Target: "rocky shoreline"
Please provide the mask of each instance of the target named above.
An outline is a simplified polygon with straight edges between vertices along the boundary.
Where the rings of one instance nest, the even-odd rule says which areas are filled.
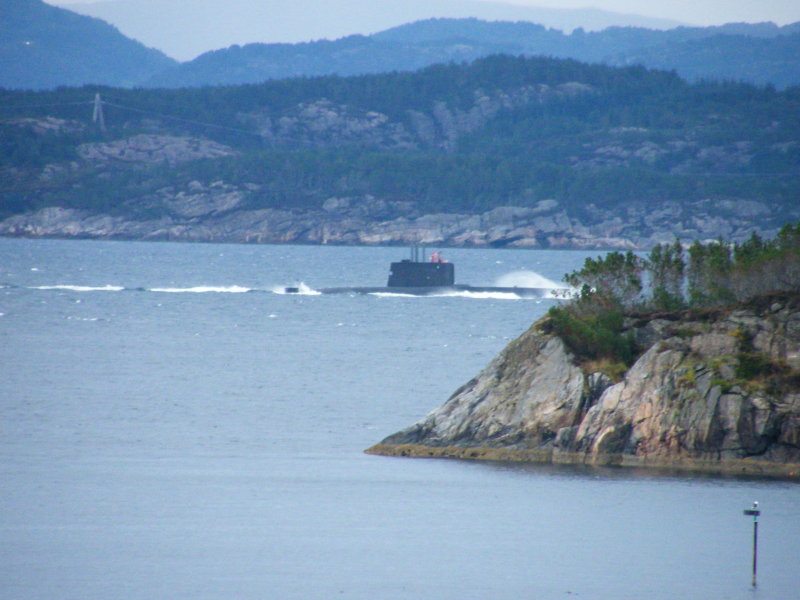
[[[403,444],[399,445],[379,443],[365,450],[365,454],[395,457],[455,459],[460,460],[476,460],[496,462],[562,465],[575,465],[597,467],[621,467],[647,469],[654,469],[666,472],[741,475],[772,477],[791,480],[800,480],[800,462],[778,464],[752,458],[729,460],[709,460],[688,458],[640,457],[621,454],[613,454],[594,456],[588,456],[584,453],[578,453],[490,448],[468,448],[456,446],[434,447],[417,444]]]
[[[756,474],[800,479],[800,292],[766,296],[740,307],[629,318],[625,327],[644,351],[620,381],[615,382],[591,365],[580,365],[559,338],[547,332],[546,316],[503,350],[480,374],[456,391],[446,403],[415,424],[391,436],[367,450],[369,454],[562,464],[605,465],[726,473]],[[766,375],[744,377],[739,366],[746,360],[759,360]]]
[[[659,243],[670,243],[677,238],[688,244],[696,240],[711,240],[723,236],[734,241],[744,241],[755,231],[763,238],[775,237],[779,228],[767,225],[753,226],[753,219],[767,211],[766,205],[758,202],[719,202],[689,207],[671,206],[646,214],[632,207],[613,215],[600,211],[588,222],[574,217],[554,200],[543,200],[530,207],[503,206],[475,215],[451,213],[421,214],[412,203],[381,200],[370,196],[351,198],[330,197],[319,209],[253,209],[248,207],[248,195],[259,191],[218,181],[208,185],[195,181],[180,188],[166,188],[137,201],[139,216],[118,211],[113,214],[55,206],[10,216],[0,221],[0,236],[12,237],[238,243],[349,245],[402,245],[417,244],[453,247],[555,249],[599,249],[646,250]]]

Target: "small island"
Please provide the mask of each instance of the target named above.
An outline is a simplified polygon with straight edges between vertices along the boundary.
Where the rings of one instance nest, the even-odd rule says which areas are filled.
[[[669,468],[680,470],[752,474],[800,478],[800,224],[785,226],[774,240],[765,241],[754,235],[743,244],[695,243],[685,252],[679,243],[656,246],[645,260],[635,254],[614,252],[597,259],[587,259],[582,269],[564,277],[577,292],[573,298],[552,309],[430,415],[368,449],[366,453],[399,456]]]

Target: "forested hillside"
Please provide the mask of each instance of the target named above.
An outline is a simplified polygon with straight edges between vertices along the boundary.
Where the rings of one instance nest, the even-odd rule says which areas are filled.
[[[0,4],[0,86],[24,89],[45,89],[63,85],[81,85],[87,83],[127,86],[142,82],[153,74],[175,66],[176,62],[160,52],[124,36],[114,27],[103,21],[49,5],[39,0],[3,0]]]
[[[621,14],[593,8],[546,8],[494,0],[337,0],[221,0],[115,0],[108,2],[76,2],[69,7],[79,13],[100,18],[117,26],[128,35],[181,60],[190,59],[215,48],[224,48],[232,45],[266,41],[290,43],[302,41],[337,38],[380,31],[406,23],[434,17],[475,17],[491,21],[503,20],[541,23],[559,30],[570,31],[578,27],[597,30],[616,25],[628,25],[661,29],[680,25],[679,21],[632,14]]]
[[[584,64],[569,60],[492,56],[467,65],[432,66],[416,73],[293,79],[246,86],[175,90],[77,88],[38,93],[0,92],[3,218],[53,207],[130,220],[167,220],[169,233],[156,236],[181,239],[206,227],[195,239],[219,239],[223,220],[231,239],[356,243],[400,243],[416,236],[442,243],[570,247],[592,245],[644,247],[679,236],[688,240],[723,235],[743,240],[755,229],[768,236],[787,221],[800,219],[800,91],[716,83],[689,84],[672,73]],[[31,218],[8,221],[0,231],[12,235],[59,235]],[[106,131],[89,122],[95,91],[102,95]],[[140,229],[119,233],[83,231],[82,235],[138,237]],[[257,213],[264,220],[257,234],[242,233]]]
[[[100,84],[127,87],[177,87],[258,83],[271,79],[331,75],[346,76],[397,71],[412,71],[435,64],[461,63],[496,54],[560,57],[618,66],[639,65],[670,70],[691,81],[706,79],[738,81],[774,85],[780,89],[800,84],[800,23],[779,27],[771,23],[726,25],[717,27],[681,27],[662,31],[635,27],[615,27],[589,32],[578,29],[570,34],[533,23],[438,18],[410,23],[370,35],[353,35],[339,39],[297,43],[254,43],[217,49],[180,64],[161,53],[127,37],[107,23],[34,0],[17,0],[0,4],[0,55],[0,86],[16,89],[46,89],[66,85]]]
[[[688,80],[710,79],[772,84],[780,88],[800,84],[800,28],[797,24],[780,27],[770,24],[733,24],[716,27],[684,27],[663,31],[631,27],[613,27],[595,32],[577,30],[570,34],[527,22],[489,22],[476,19],[431,19],[397,27],[369,36],[355,35],[333,41],[326,40],[293,44],[250,44],[215,50],[154,76],[146,84],[150,86],[171,87],[255,83],[270,79],[338,74],[342,76],[418,69],[432,64],[468,61],[493,54],[561,57],[620,66],[639,64],[649,67],[673,70]]]

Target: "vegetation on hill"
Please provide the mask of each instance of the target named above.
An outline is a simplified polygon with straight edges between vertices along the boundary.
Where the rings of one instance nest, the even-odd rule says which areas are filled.
[[[243,190],[245,208],[320,209],[329,197],[373,198],[410,204],[418,214],[443,213],[477,214],[505,205],[538,210],[544,200],[588,226],[624,215],[648,223],[658,215],[664,219],[698,205],[717,216],[735,212],[772,229],[796,218],[800,157],[800,88],[786,90],[731,83],[687,83],[674,74],[637,67],[617,68],[556,59],[492,56],[467,64],[436,65],[417,72],[347,77],[298,78],[253,85],[178,90],[71,88],[42,92],[0,91],[0,162],[4,171],[0,217],[53,205],[116,214],[162,214],[166,209],[152,198],[156,190],[181,190],[195,180],[207,186],[219,180]],[[196,159],[140,161],[121,156],[109,161],[98,150],[141,134],[190,137],[225,145],[231,151]],[[103,96],[106,131],[89,122],[96,91]]]
[[[176,62],[157,50],[147,48],[140,43],[124,36],[114,27],[98,19],[79,15],[67,10],[49,5],[39,0],[4,0],[0,6],[0,57],[0,87],[25,89],[44,89],[64,85],[83,85],[89,83],[119,86],[133,85],[156,73],[174,66]]]
[[[596,259],[587,258],[582,268],[565,276],[564,281],[578,291],[570,302],[550,309],[546,327],[558,334],[581,360],[601,364],[608,374],[618,377],[632,364],[642,350],[630,334],[623,334],[625,316],[666,313],[687,309],[700,310],[745,302],[768,292],[800,292],[800,223],[784,225],[776,239],[764,240],[754,234],[743,243],[730,243],[720,240],[706,243],[696,242],[685,253],[680,243],[656,245],[645,259],[633,253],[612,252]],[[789,373],[782,366],[766,360],[753,351],[749,340],[741,338],[737,372],[743,378]]]
[[[709,37],[645,47],[610,57],[606,62],[610,64],[641,64],[651,68],[674,70],[683,77],[691,81],[708,79],[749,82],[764,85],[770,84],[782,88],[800,85],[800,32],[769,38],[761,38],[744,35],[721,34]]]
[[[0,86],[16,89],[46,89],[66,85],[100,84],[118,86],[178,87],[258,83],[271,79],[332,75],[342,76],[415,70],[434,64],[469,61],[495,54],[560,57],[619,66],[640,65],[671,70],[690,80],[709,79],[771,84],[780,89],[800,83],[800,23],[781,27],[768,23],[654,30],[637,27],[610,27],[598,32],[573,31],[570,35],[529,22],[484,21],[476,19],[431,19],[411,23],[370,35],[351,35],[340,39],[298,43],[255,43],[212,50],[181,64],[127,37],[106,22],[49,5],[40,0],[18,0],[4,3],[0,9],[0,28],[4,33],[0,48],[4,59],[0,65]]]
[[[275,44],[255,43],[207,52],[192,60],[153,76],[146,85],[161,87],[171,87],[257,83],[269,79],[336,74],[342,76],[395,71],[412,71],[432,64],[468,61],[494,54],[548,56],[620,66],[636,64],[675,71],[688,80],[710,79],[772,84],[779,88],[800,84],[800,32],[797,25],[780,27],[770,24],[743,24],[701,28],[679,28],[663,31],[631,27],[613,27],[597,32],[585,32],[581,29],[569,34],[528,22],[489,22],[476,19],[429,19],[394,28],[368,36],[354,35],[333,41],[325,40],[294,44]]]

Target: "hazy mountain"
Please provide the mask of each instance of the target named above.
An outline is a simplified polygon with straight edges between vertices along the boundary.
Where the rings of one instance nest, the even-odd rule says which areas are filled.
[[[781,88],[800,84],[800,33],[766,39],[739,35],[717,35],[707,38],[649,47],[628,52],[611,58],[605,62],[616,65],[639,64],[654,68],[673,70],[689,80],[709,79],[743,81],[760,84],[771,84]]]
[[[269,79],[337,74],[342,76],[393,71],[411,71],[431,64],[469,61],[492,54],[553,56],[618,65],[638,64],[675,71],[691,80],[706,78],[740,80],[783,87],[800,83],[800,24],[779,27],[773,24],[736,24],[705,28],[680,28],[664,31],[627,27],[612,27],[599,32],[577,30],[570,34],[524,22],[489,22],[476,19],[432,19],[403,25],[369,36],[350,36],[337,40],[290,44],[250,44],[209,52],[154,77],[146,84],[161,87],[171,87],[254,83]]]
[[[154,73],[171,67],[176,63],[159,51],[147,48],[140,43],[125,37],[114,27],[98,19],[84,16],[46,4],[40,0],[4,0],[0,6],[0,86],[12,88],[48,88],[60,85],[80,85],[91,83],[125,86],[141,81]]]
[[[597,30],[616,25],[645,27],[658,29],[678,26],[677,22],[634,15],[625,15],[594,9],[569,10],[527,7],[499,2],[472,0],[307,0],[283,0],[113,0],[101,2],[69,5],[70,9],[79,13],[101,18],[113,24],[126,34],[181,60],[187,60],[207,51],[251,42],[288,43],[337,38],[354,34],[369,34],[414,21],[437,17],[463,18],[475,17],[487,20],[528,21],[567,31],[582,27],[586,30]]]

